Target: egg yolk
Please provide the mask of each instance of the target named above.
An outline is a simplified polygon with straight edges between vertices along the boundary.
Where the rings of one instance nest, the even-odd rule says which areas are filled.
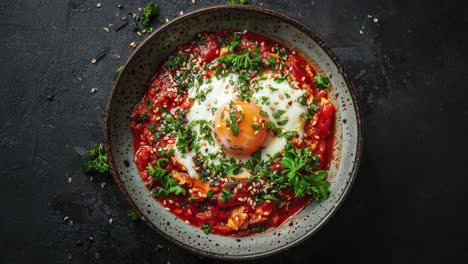
[[[235,155],[250,155],[259,149],[265,142],[269,134],[262,124],[267,121],[267,118],[261,115],[261,109],[255,104],[251,102],[246,102],[242,100],[236,100],[228,103],[219,109],[218,110],[215,115],[214,128],[216,139],[223,147],[226,152]]]

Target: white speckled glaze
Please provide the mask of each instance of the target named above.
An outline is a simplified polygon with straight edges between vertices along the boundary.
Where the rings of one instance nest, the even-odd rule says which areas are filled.
[[[313,234],[329,220],[344,199],[352,184],[357,172],[362,148],[361,122],[354,88],[336,57],[316,35],[299,23],[287,17],[261,8],[250,6],[217,6],[196,11],[182,16],[160,28],[140,44],[128,61],[115,84],[108,107],[106,123],[106,144],[114,177],[121,190],[132,206],[151,228],[177,244],[196,253],[216,258],[231,259],[249,259],[274,254],[297,244]],[[156,72],[159,64],[181,44],[187,43],[198,33],[204,31],[217,31],[223,29],[246,30],[266,35],[293,48],[315,61],[330,78],[333,87],[330,93],[331,100],[337,108],[334,156],[330,169],[331,193],[330,198],[319,204],[313,203],[279,227],[265,232],[242,238],[235,238],[212,235],[205,235],[202,231],[187,224],[163,208],[152,196],[141,180],[133,161],[133,145],[130,124],[130,116],[133,108],[142,97],[147,88],[147,84]]]

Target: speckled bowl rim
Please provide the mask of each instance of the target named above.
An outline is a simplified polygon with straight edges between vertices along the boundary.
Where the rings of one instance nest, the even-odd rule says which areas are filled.
[[[217,259],[242,260],[252,259],[265,257],[282,252],[299,244],[316,233],[327,223],[340,207],[350,191],[356,177],[362,155],[363,144],[362,127],[363,127],[360,108],[356,90],[343,65],[335,54],[318,35],[301,23],[287,16],[265,8],[248,5],[216,5],[192,11],[180,16],[169,22],[162,25],[151,34],[135,49],[126,62],[122,70],[123,73],[129,64],[134,58],[135,54],[147,44],[150,39],[157,37],[158,33],[180,22],[205,13],[210,13],[222,10],[233,10],[231,9],[253,11],[276,17],[292,25],[312,39],[324,50],[334,63],[340,72],[345,81],[351,96],[356,116],[357,134],[357,145],[355,159],[351,173],[352,175],[345,188],[335,205],[321,221],[316,226],[303,236],[289,244],[282,246],[282,247],[259,253],[231,256],[203,251],[179,242],[161,231],[151,222],[145,221],[148,226],[166,239],[185,249],[197,254]],[[105,140],[106,150],[108,154],[111,171],[115,181],[128,202],[138,215],[144,219],[143,214],[131,198],[122,181],[115,166],[110,144],[110,126],[109,121],[111,105],[116,88],[122,74],[119,75],[114,82],[106,112],[105,129]]]

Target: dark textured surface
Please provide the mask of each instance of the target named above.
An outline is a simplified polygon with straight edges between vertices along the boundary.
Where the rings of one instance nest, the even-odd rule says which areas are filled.
[[[333,219],[316,235],[297,247],[276,256],[261,260],[255,263],[340,263],[357,260],[366,263],[462,263],[468,261],[468,244],[462,239],[468,236],[467,184],[466,170],[462,167],[467,158],[468,90],[468,48],[466,8],[451,1],[344,1],[299,1],[279,0],[275,1],[249,1],[253,4],[276,10],[297,19],[313,29],[328,43],[348,67],[358,89],[365,123],[365,150],[360,172],[350,195]],[[117,15],[136,10],[144,2],[139,0],[121,0],[125,7],[122,11],[114,7],[115,1],[103,0],[100,10],[94,6],[99,1],[75,0],[5,0],[0,3],[0,173],[2,182],[0,186],[0,263],[167,263],[213,263],[218,262],[193,255],[169,243],[154,233],[144,223],[131,223],[127,216],[129,207],[110,177],[96,177],[92,183],[81,169],[83,151],[102,141],[105,108],[110,92],[114,71],[131,54],[130,41],[141,41],[129,26],[118,32],[107,33],[101,28],[119,22]],[[161,1],[161,18],[172,18],[182,10],[186,11],[225,1],[200,1],[194,6],[188,1]],[[108,53],[93,66],[89,61],[106,49]],[[73,225],[64,222],[65,215],[73,219]],[[99,90],[95,95],[88,92],[93,86]],[[379,18],[376,24],[368,15]],[[108,184],[101,189],[102,181]]]

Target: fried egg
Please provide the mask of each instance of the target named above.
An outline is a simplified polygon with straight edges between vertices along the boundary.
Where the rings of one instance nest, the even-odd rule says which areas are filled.
[[[302,139],[305,121],[302,115],[307,112],[306,107],[299,103],[299,98],[308,95],[303,91],[294,87],[285,80],[279,81],[270,74],[265,74],[250,81],[253,92],[249,102],[239,98],[240,92],[237,84],[239,75],[234,72],[220,79],[215,76],[209,78],[189,89],[189,98],[193,103],[186,116],[192,130],[197,136],[193,144],[199,149],[197,154],[194,149],[184,153],[175,148],[174,158],[186,168],[188,174],[193,178],[200,178],[194,159],[197,155],[209,156],[211,162],[218,165],[220,156],[229,159],[233,158],[240,164],[249,160],[254,152],[261,151],[261,159],[266,160],[283,150],[287,142],[287,138],[272,135],[268,130],[268,126],[274,126],[284,134],[289,132],[296,133]],[[235,175],[228,172],[228,176],[243,177],[250,177],[248,169],[244,168]]]

